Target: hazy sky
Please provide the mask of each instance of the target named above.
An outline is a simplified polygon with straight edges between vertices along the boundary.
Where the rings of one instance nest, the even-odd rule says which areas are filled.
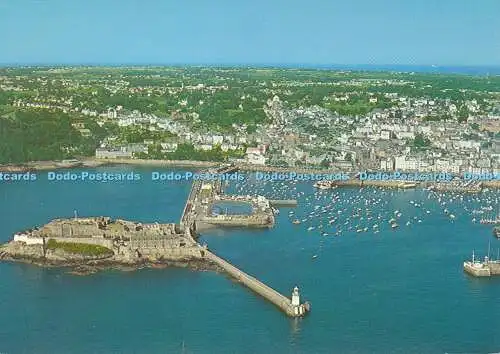
[[[456,65],[500,65],[500,0],[241,0],[0,0],[0,63],[18,64],[33,63],[131,64],[207,63],[256,64],[417,64]]]

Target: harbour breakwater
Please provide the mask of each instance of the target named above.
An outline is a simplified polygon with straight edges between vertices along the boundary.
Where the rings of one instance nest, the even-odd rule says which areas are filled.
[[[300,297],[297,286],[292,293],[292,299],[286,297],[260,281],[254,277],[247,274],[220,257],[209,251],[206,252],[206,257],[221,268],[228,274],[236,280],[240,282],[278,307],[288,315],[288,316],[293,317],[301,316],[310,310],[310,304],[306,302],[302,304],[300,302]]]
[[[204,264],[209,267],[214,265],[279,307],[289,316],[294,317],[302,316],[309,311],[309,304],[300,304],[300,297],[297,286],[293,291],[291,300],[256,279],[243,272],[209,251],[207,247],[197,243],[196,238],[197,223],[205,223],[217,226],[269,227],[274,225],[274,210],[266,198],[259,196],[254,198],[247,196],[224,196],[225,200],[247,200],[253,204],[254,213],[250,215],[224,216],[211,216],[211,206],[214,202],[222,200],[222,185],[220,180],[211,180],[203,182],[194,180],[179,224],[163,224],[155,223],[147,224],[123,220],[113,220],[109,217],[94,217],[80,218],[76,216],[72,219],[56,219],[41,227],[37,227],[16,233],[11,241],[0,247],[0,259],[15,261],[25,261],[41,265],[55,265],[66,266],[71,265],[79,267],[92,265],[96,266],[124,264],[130,266],[142,267],[146,264],[182,263],[186,266]],[[227,173],[235,170],[235,166],[222,166],[216,169],[209,169],[207,173]]]

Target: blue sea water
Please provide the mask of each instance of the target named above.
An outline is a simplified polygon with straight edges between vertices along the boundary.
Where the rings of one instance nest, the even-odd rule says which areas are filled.
[[[271,304],[221,274],[180,269],[154,269],[131,272],[108,271],[84,277],[67,274],[64,270],[44,269],[24,264],[0,263],[0,353],[334,353],[486,353],[500,350],[500,308],[500,278],[473,279],[462,272],[462,262],[470,257],[472,249],[484,255],[490,241],[493,254],[500,245],[491,235],[491,227],[472,223],[469,210],[498,201],[498,195],[486,194],[480,200],[464,199],[447,200],[446,208],[457,217],[453,220],[443,213],[443,206],[423,191],[383,192],[379,190],[340,189],[316,193],[310,184],[285,184],[258,186],[271,193],[299,192],[299,207],[291,209],[282,208],[274,228],[267,230],[225,229],[203,234],[201,240],[217,253],[284,294],[289,294],[295,284],[301,288],[303,298],[312,303],[312,313],[303,319],[289,319]],[[80,216],[103,215],[147,222],[169,222],[178,220],[190,187],[190,182],[153,182],[148,179],[151,169],[118,167],[96,169],[100,171],[140,172],[144,179],[134,182],[48,182],[41,173],[36,182],[0,183],[0,243],[9,240],[14,232],[47,222],[54,217],[72,217],[75,209]],[[309,214],[325,210],[352,215],[359,208],[363,214],[369,209],[381,215],[380,233],[348,231],[346,225],[340,237],[332,236],[337,227]],[[386,219],[397,210],[402,214],[399,228],[391,231]],[[329,236],[322,236],[318,230],[306,231],[310,225],[317,227],[322,223]],[[297,226],[290,222],[296,218],[309,220]],[[424,208],[415,208],[409,201],[418,201]],[[354,224],[366,224],[358,219]]]

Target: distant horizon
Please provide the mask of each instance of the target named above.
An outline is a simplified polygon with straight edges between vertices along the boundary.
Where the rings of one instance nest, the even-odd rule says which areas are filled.
[[[479,75],[500,75],[500,64],[485,65],[458,65],[416,64],[319,64],[297,63],[187,63],[125,63],[20,63],[16,64],[0,63],[0,68],[55,68],[59,67],[76,68],[82,67],[125,68],[167,68],[171,67],[200,68],[226,68],[257,69],[261,68],[278,69],[330,70],[368,71],[387,72],[396,72],[409,73],[413,72],[428,73],[437,73]]]

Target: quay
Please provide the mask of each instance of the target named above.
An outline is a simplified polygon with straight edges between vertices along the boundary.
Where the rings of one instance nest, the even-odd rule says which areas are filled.
[[[196,180],[193,183],[181,217],[180,224],[181,230],[189,229],[193,236],[198,231],[209,228],[216,227],[272,227],[275,221],[274,216],[274,212],[269,200],[261,196],[224,195],[222,181],[218,179],[204,181]],[[252,208],[252,214],[232,215],[215,215],[213,212],[213,205],[222,202],[235,202],[248,203]],[[221,175],[237,171],[234,165],[224,165],[215,169],[208,169],[208,173]]]
[[[387,180],[389,181],[367,180],[352,179],[344,181],[331,181],[332,186],[343,187],[378,187],[391,188],[408,189],[417,187],[418,185],[417,183],[396,181]]]
[[[454,184],[450,182],[448,183],[434,183],[429,185],[427,189],[437,192],[444,192],[467,193],[480,193],[482,190],[482,185],[480,184],[471,185],[463,184],[464,185],[458,184]]]

